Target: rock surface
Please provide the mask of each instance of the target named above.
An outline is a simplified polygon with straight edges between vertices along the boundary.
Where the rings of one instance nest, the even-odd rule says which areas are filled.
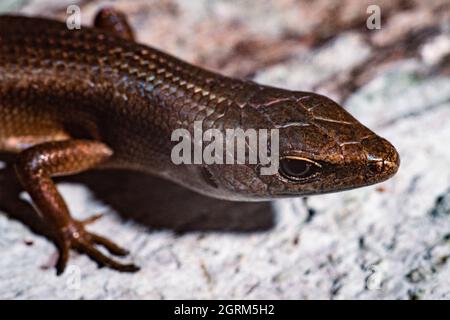
[[[86,257],[73,253],[69,270],[59,278],[50,266],[56,249],[46,238],[33,233],[9,211],[22,210],[21,206],[0,207],[7,215],[0,214],[0,297],[10,299],[38,298],[93,299],[136,298],[158,299],[215,298],[268,299],[446,299],[450,298],[450,128],[450,7],[447,1],[375,1],[381,6],[382,30],[367,30],[365,22],[369,2],[348,0],[336,5],[334,1],[323,0],[308,3],[294,0],[274,1],[175,0],[130,2],[122,0],[113,3],[128,14],[140,41],[163,49],[187,60],[232,75],[252,78],[262,83],[295,89],[312,90],[328,95],[343,103],[356,118],[395,145],[401,156],[402,163],[398,175],[383,184],[342,193],[273,202],[273,214],[267,204],[255,205],[212,202],[181,190],[163,191],[162,182],[127,173],[91,173],[60,181],[58,186],[75,216],[80,219],[98,211],[109,213],[91,228],[104,235],[111,235],[133,253],[132,259],[142,267],[141,272],[130,275],[99,268]],[[63,19],[68,1],[5,1],[0,9]],[[82,22],[88,24],[102,1],[79,1],[83,13]],[[0,191],[0,201],[12,202],[5,192]],[[176,204],[166,205],[178,201],[184,209],[181,213]],[[0,188],[10,188],[3,182]]]

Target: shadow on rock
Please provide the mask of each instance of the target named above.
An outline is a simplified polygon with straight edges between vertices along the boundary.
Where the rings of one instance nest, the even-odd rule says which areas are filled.
[[[93,171],[70,177],[58,178],[56,182],[80,183],[87,186],[94,194],[97,199],[108,205],[116,211],[125,219],[130,219],[151,229],[169,229],[180,233],[194,231],[252,232],[268,230],[274,226],[274,213],[270,202],[233,202],[214,199],[203,196],[164,180],[139,173],[127,171],[111,171]],[[35,232],[51,238],[51,234],[46,228],[30,204],[19,197],[22,189],[18,183],[12,168],[8,166],[0,171],[0,211],[7,213],[11,217],[21,221],[27,225]],[[0,161],[11,162],[11,158],[0,154]]]
[[[270,202],[233,202],[214,199],[203,196],[172,183],[155,177],[127,171],[96,171],[64,179],[64,181],[81,183],[89,187],[96,197],[112,207],[125,218],[129,218],[152,229],[171,229],[178,232],[197,231],[221,231],[244,232],[260,231],[270,229],[274,224],[274,216]]]

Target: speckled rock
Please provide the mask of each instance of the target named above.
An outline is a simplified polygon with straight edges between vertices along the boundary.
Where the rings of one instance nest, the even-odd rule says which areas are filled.
[[[385,31],[362,31],[358,20],[365,21],[365,7],[358,1],[345,1],[348,5],[339,11],[336,29],[319,29],[316,20],[326,18],[326,9],[334,1],[320,1],[308,7],[295,1],[180,1],[118,1],[114,4],[127,12],[137,29],[140,41],[157,46],[193,62],[231,74],[251,77],[260,82],[294,89],[315,90],[341,100],[341,93],[336,86],[356,77],[352,70],[362,66],[363,71],[375,69],[352,89],[344,104],[355,117],[396,146],[403,162],[397,176],[382,184],[341,193],[273,202],[271,211],[268,204],[248,205],[210,201],[176,188],[169,192],[162,188],[162,183],[131,173],[90,173],[78,178],[60,180],[58,186],[75,216],[81,218],[99,212],[108,212],[105,218],[93,225],[91,230],[111,236],[132,251],[133,260],[143,268],[140,272],[132,275],[99,268],[86,257],[73,252],[69,268],[63,276],[56,277],[51,265],[54,261],[55,248],[46,238],[32,233],[25,225],[8,215],[0,215],[0,297],[10,299],[41,298],[88,299],[142,298],[153,299],[219,298],[236,299],[450,299],[450,126],[449,27],[428,15],[428,10],[417,1],[405,9],[396,1],[381,2],[389,13]],[[390,42],[406,38],[407,32],[430,27],[432,34],[421,40],[417,47],[380,63],[374,57],[390,50]],[[63,18],[65,2],[45,1],[28,1],[27,5],[19,4],[18,11]],[[88,23],[99,5],[99,1],[82,1],[83,23]],[[412,17],[417,20],[416,29],[406,30],[402,21]],[[255,43],[253,52],[242,51],[242,45],[248,39]],[[0,201],[13,201],[0,192]],[[178,210],[174,202],[181,203],[185,211]],[[445,16],[448,7],[442,6],[441,16]],[[299,16],[305,22],[299,27]]]

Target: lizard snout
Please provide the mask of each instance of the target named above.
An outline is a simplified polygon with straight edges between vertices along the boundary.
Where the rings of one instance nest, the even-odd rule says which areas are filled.
[[[393,145],[385,139],[377,136],[376,136],[363,142],[363,145],[366,152],[367,158],[367,167],[370,172],[380,177],[380,181],[385,180],[394,175],[398,170],[400,163],[400,157],[397,151]]]

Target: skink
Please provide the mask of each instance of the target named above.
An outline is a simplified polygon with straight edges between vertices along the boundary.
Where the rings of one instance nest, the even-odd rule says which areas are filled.
[[[15,170],[24,190],[28,192],[39,214],[56,235],[59,258],[56,266],[58,275],[63,272],[72,248],[88,255],[99,264],[121,271],[136,271],[138,266],[120,262],[102,253],[97,246],[103,246],[113,255],[126,255],[127,251],[105,238],[85,230],[86,224],[96,220],[96,216],[86,221],[74,220],[51,177],[74,174],[94,168],[122,168],[141,171],[165,178],[208,196],[231,200],[259,201],[282,197],[294,197],[346,190],[384,181],[395,174],[399,166],[399,155],[393,146],[361,124],[340,106],[327,97],[308,92],[292,91],[261,85],[251,81],[230,78],[197,67],[157,50],[133,41],[133,33],[122,14],[110,9],[104,9],[96,16],[94,28],[83,27],[79,30],[68,30],[64,23],[41,18],[13,16],[0,16],[0,151],[16,154]],[[271,175],[261,175],[259,164],[197,164],[175,165],[171,159],[171,151],[174,145],[171,135],[174,130],[182,128],[193,131],[195,121],[200,121],[205,129],[215,128],[223,132],[228,128],[279,129],[279,171]]]

